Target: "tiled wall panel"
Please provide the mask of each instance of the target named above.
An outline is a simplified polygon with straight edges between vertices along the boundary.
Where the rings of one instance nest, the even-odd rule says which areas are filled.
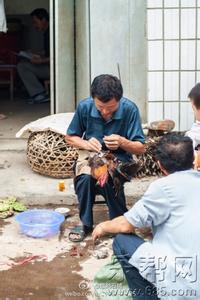
[[[200,82],[200,40],[200,8],[200,0],[147,0],[147,4],[148,50],[148,121],[164,118],[172,118],[176,123],[176,129],[184,131],[189,129],[193,123],[194,117],[190,102],[187,97],[190,90],[197,82]]]

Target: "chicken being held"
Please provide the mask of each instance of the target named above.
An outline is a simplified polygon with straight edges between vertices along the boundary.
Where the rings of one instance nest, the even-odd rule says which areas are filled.
[[[91,168],[91,173],[92,177],[96,179],[98,184],[102,187],[105,185],[108,180],[109,172],[109,165],[104,153],[102,152],[99,153],[89,157],[88,164]]]
[[[96,179],[98,184],[102,187],[107,183],[109,176],[111,176],[116,194],[117,195],[119,191],[121,186],[126,182],[131,180],[136,174],[140,166],[139,162],[134,161],[123,163],[125,162],[121,162],[110,152],[101,152],[97,154],[92,155],[94,156],[89,157],[88,164],[91,168],[91,175]]]

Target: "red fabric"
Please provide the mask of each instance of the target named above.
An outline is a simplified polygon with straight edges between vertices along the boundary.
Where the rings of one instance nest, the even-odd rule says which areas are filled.
[[[16,64],[17,62],[17,57],[11,53],[14,52],[19,52],[20,48],[20,37],[19,33],[8,33],[4,34],[0,34],[0,61],[3,61],[4,64]]]

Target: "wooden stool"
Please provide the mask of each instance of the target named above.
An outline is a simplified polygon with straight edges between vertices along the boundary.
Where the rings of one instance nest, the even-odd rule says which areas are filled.
[[[9,85],[10,96],[10,100],[13,100],[14,92],[14,76],[16,65],[2,64],[0,64],[0,73],[4,73],[3,74],[7,73],[9,74],[9,78],[7,79],[0,78],[0,84],[3,85]]]

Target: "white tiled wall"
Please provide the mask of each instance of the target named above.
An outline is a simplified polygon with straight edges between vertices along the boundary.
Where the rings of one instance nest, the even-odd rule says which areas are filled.
[[[188,94],[191,89],[195,84],[195,72],[181,72],[180,75],[180,99],[181,101],[185,101],[189,100],[187,98]]]
[[[163,80],[162,76],[163,76],[162,72],[150,72],[148,73],[149,91],[149,101],[161,101],[163,97]]]
[[[181,7],[195,7],[196,5],[196,0],[181,0]]]
[[[200,55],[197,55],[197,69],[200,70]],[[200,41],[197,41],[197,53],[200,53]]]
[[[160,103],[155,103],[149,102],[148,108],[149,110],[149,122],[156,121],[154,120],[159,120],[163,118],[163,103],[159,102]]]
[[[179,67],[179,42],[177,41],[166,41],[164,47],[164,58],[165,56],[164,70],[177,70]]]
[[[188,130],[189,127],[190,129],[192,122],[193,124],[193,113],[190,103],[186,102],[181,102],[180,105],[180,124],[181,130]]]
[[[196,35],[196,9],[192,8],[193,9],[181,9],[181,38],[185,39],[192,38],[194,39]]]
[[[160,9],[152,9],[147,11],[147,22],[152,25],[148,27],[148,38],[151,39],[161,39],[162,37],[162,10]]]
[[[162,0],[149,0],[147,1],[147,5],[149,8],[153,7],[154,8],[158,7],[162,7]]]
[[[177,9],[164,9],[164,38],[167,39],[178,39],[179,35],[179,10]]]
[[[149,41],[148,44],[148,58],[149,70],[161,70],[163,67],[163,42],[161,41]]]
[[[176,127],[175,125],[175,130],[178,130],[179,118],[179,103],[177,102],[173,103],[165,103],[164,106],[165,114],[165,118],[169,119],[173,119],[175,121]]]
[[[184,70],[194,70],[195,68],[195,41],[193,40],[183,40],[180,42],[181,46],[181,69]]]
[[[164,0],[164,7],[178,7],[179,5],[179,0]]]
[[[200,22],[197,22],[197,38],[200,38]],[[197,12],[197,20],[199,20],[200,16],[200,10],[198,7]],[[199,3],[200,5],[200,0]]]
[[[147,0],[147,27],[148,49],[148,122],[164,118],[172,118],[176,123],[176,130],[188,130],[191,126],[194,120],[193,112],[189,101],[187,97],[189,92],[196,82],[200,82],[200,40],[200,13],[200,0]]]
[[[165,72],[164,75],[164,101],[178,101],[179,97],[178,89],[179,85],[179,76],[178,72]]]

